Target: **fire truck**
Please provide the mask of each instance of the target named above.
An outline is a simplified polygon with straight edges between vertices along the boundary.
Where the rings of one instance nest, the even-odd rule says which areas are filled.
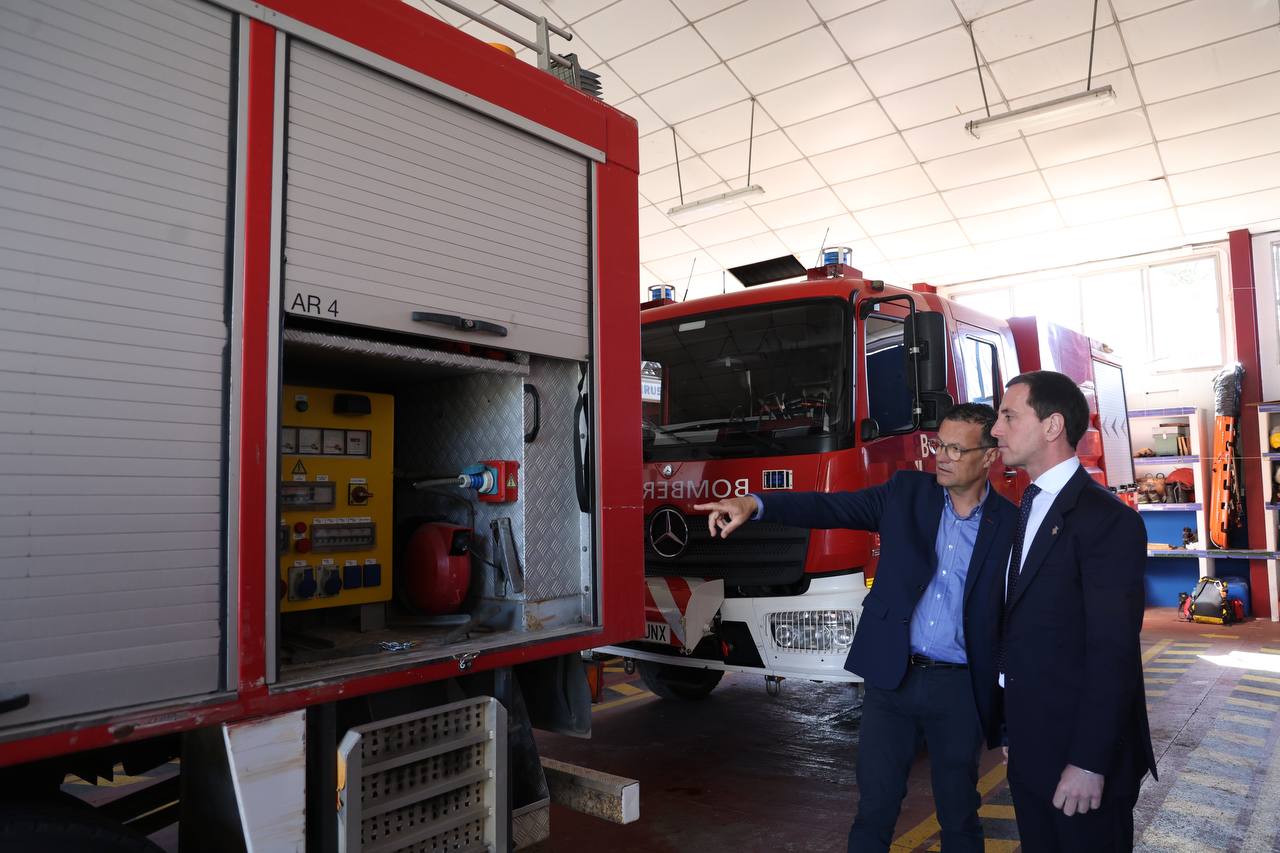
[[[582,651],[643,633],[639,402],[629,388],[639,354],[636,122],[598,100],[598,78],[548,44],[572,36],[506,1],[494,29],[538,54],[537,67],[397,0],[23,0],[0,9],[0,307],[0,847],[6,851],[154,851],[145,835],[178,820],[182,850],[505,850],[545,835],[551,789],[571,789],[589,775],[539,758],[532,729],[588,734],[591,704]],[[60,791],[68,776],[105,783],[122,774],[163,780],[96,809]],[[635,817],[636,786],[595,779],[620,820]]]
[[[877,561],[879,543],[874,533],[845,530],[807,530],[766,522],[746,524],[725,540],[711,538],[696,504],[755,492],[766,502],[774,491],[849,491],[885,482],[899,469],[933,470],[928,444],[946,410],[959,400],[998,405],[1005,382],[1021,371],[1052,368],[1076,380],[1090,404],[1091,424],[1077,451],[1084,466],[1104,485],[1119,486],[1134,483],[1122,370],[1105,346],[1067,328],[1033,318],[997,319],[938,295],[932,286],[895,287],[864,278],[845,249],[832,249],[808,272],[793,258],[774,259],[742,270],[749,281],[767,284],[772,270],[807,276],[803,282],[752,287],[677,304],[669,290],[643,305],[642,368],[646,603],[645,637],[602,650],[623,657],[659,697],[695,700],[708,696],[727,671],[765,675],[768,693],[776,695],[784,678],[860,683],[842,668]],[[991,485],[1016,503],[1028,479],[1020,469],[997,467]]]

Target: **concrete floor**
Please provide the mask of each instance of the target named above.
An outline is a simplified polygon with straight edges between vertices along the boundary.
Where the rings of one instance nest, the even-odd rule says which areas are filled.
[[[779,698],[767,697],[762,678],[729,674],[708,700],[697,703],[665,701],[650,695],[636,677],[611,666],[604,700],[596,709],[591,741],[540,734],[539,746],[544,755],[641,780],[641,817],[637,823],[619,827],[554,807],[551,840],[534,848],[537,853],[577,853],[593,850],[627,853],[842,851],[854,808],[853,763],[856,757],[860,712],[850,687],[787,681]],[[1135,816],[1138,851],[1280,851],[1280,724],[1280,624],[1256,621],[1228,627],[1177,622],[1172,608],[1147,612],[1142,641],[1149,711],[1160,780],[1146,779]],[[988,851],[1018,850],[1013,809],[998,752],[986,753],[981,766],[982,813]],[[894,847],[895,851],[939,850],[925,755],[913,769]]]

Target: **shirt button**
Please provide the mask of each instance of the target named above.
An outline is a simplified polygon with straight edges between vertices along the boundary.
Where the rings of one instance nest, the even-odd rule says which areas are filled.
[[[944,576],[947,574],[946,570],[943,570],[941,574]]]
[[[942,594],[938,593],[935,596],[935,597],[940,599]]]
[[[935,623],[932,619],[929,624],[931,625],[929,626],[933,626]]]

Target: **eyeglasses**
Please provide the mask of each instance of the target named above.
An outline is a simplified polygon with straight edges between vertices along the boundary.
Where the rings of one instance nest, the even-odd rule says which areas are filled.
[[[963,458],[964,454],[975,451],[992,449],[994,447],[989,445],[969,448],[963,448],[955,444],[945,444],[935,437],[927,441],[927,445],[931,453],[935,455],[942,455],[943,452],[952,461],[959,461]]]

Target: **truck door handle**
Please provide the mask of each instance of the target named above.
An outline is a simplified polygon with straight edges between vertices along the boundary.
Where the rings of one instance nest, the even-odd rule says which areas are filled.
[[[419,322],[434,323],[467,332],[486,332],[505,338],[508,334],[508,328],[497,323],[454,315],[419,311],[414,311],[411,316],[413,321]]]
[[[13,711],[19,710],[28,706],[30,702],[30,695],[27,693],[23,693],[0,697],[0,714],[7,713]]]

